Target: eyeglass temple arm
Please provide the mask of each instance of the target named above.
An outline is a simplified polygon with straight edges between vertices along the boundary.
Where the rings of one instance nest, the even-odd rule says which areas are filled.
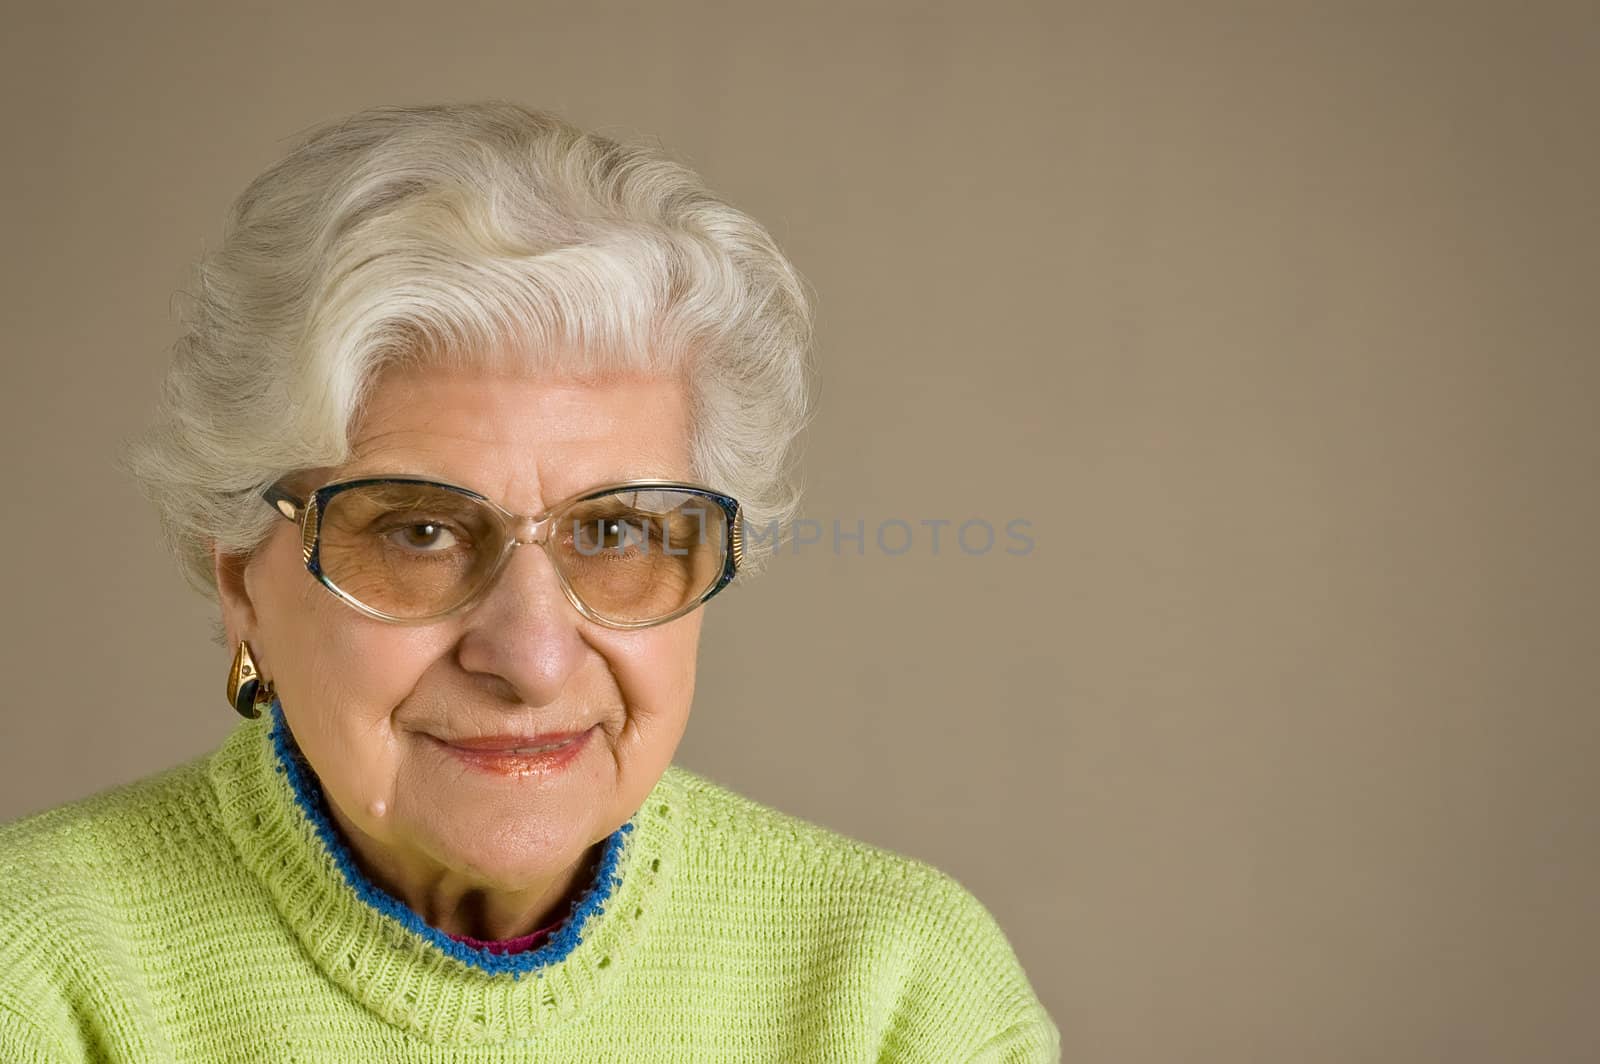
[[[288,520],[298,523],[305,506],[305,501],[296,497],[275,483],[263,491],[262,496],[270,505]]]

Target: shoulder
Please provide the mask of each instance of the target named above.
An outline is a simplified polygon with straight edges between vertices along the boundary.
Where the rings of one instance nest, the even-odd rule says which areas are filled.
[[[991,1059],[1039,1062],[1059,1060],[1059,1033],[1034,992],[1010,940],[988,907],[956,877],[921,859],[869,843],[756,801],[696,772],[676,765],[669,769],[682,809],[687,884],[679,883],[680,901],[707,906],[721,925],[759,926],[763,935],[787,935],[813,946],[809,962],[820,984],[856,987],[881,1006],[882,1058],[886,1060]]]
[[[212,800],[205,778],[203,756],[143,778],[0,825],[0,914],[11,917],[31,899],[85,896],[114,886],[121,877],[182,852],[192,835],[209,830],[208,810]]]
[[[200,757],[146,777],[0,825],[0,957],[0,1024],[10,1035],[27,1028],[65,1044],[75,1042],[76,1016],[135,967],[133,944],[153,895],[195,873],[193,864],[206,848],[207,804],[212,801]]]
[[[858,896],[880,906],[885,902],[901,902],[900,906],[879,909],[916,928],[926,923],[929,933],[942,935],[963,925],[982,924],[994,920],[982,903],[953,876],[920,859],[862,840],[759,802],[703,775],[675,764],[668,770],[682,793],[684,851],[691,864],[723,866],[734,879],[763,875],[785,881],[786,885],[828,890],[835,899]]]

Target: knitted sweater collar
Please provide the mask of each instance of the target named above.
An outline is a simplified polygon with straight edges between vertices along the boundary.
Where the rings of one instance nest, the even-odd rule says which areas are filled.
[[[330,818],[315,774],[297,747],[277,702],[268,715],[240,723],[208,761],[207,774],[218,799],[221,822],[245,866],[263,882],[280,914],[322,973],[386,1022],[438,1045],[490,1044],[529,1038],[586,1012],[609,993],[660,913],[681,848],[682,784],[671,765],[636,814],[605,841],[595,880],[574,906],[571,916],[537,948],[520,953],[497,953],[455,939],[427,925],[413,910],[363,876]]]

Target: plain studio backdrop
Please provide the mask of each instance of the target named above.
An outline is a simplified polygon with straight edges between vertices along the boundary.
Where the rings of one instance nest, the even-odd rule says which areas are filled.
[[[820,412],[805,440],[806,516],[819,535],[708,610],[696,706],[678,761],[758,800],[948,870],[991,908],[1061,1029],[1068,1062],[1574,1062],[1600,1053],[1600,782],[1596,545],[1600,20],[1594,5],[1321,3],[1187,4],[292,3],[10,7],[4,40],[6,350],[0,385],[5,485],[0,820],[145,776],[213,748],[238,719],[223,701],[226,654],[208,640],[213,609],[184,586],[146,502],[113,467],[119,443],[143,423],[177,333],[174,298],[240,189],[312,124],[371,105],[507,97],[623,139],[655,139],[769,228],[817,291]],[[1024,521],[1032,549],[1008,553],[1011,520]]]

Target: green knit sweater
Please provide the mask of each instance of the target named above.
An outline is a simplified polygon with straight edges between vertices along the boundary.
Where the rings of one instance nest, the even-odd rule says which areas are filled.
[[[269,717],[240,723],[216,751],[142,780],[0,826],[0,1062],[310,1063],[315,1062],[740,1062],[1059,1062],[1059,1036],[992,914],[954,879],[917,860],[859,842],[749,800],[678,765],[671,765],[635,816],[607,841],[595,877],[564,924],[536,949],[506,955],[460,942],[436,930],[361,874],[329,817],[320,787],[275,707]]]

